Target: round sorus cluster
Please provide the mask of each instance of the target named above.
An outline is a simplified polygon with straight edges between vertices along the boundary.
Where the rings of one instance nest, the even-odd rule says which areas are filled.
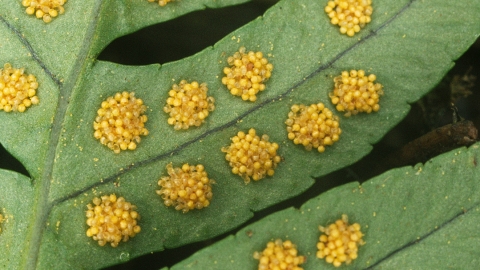
[[[52,19],[65,12],[65,10],[63,6],[67,0],[23,0],[22,3],[23,6],[26,7],[26,13],[30,15],[35,15],[38,19],[42,18],[45,23],[48,23],[52,21]]]
[[[226,152],[226,159],[232,168],[232,173],[239,175],[244,179],[245,183],[249,183],[251,178],[256,181],[257,181],[267,176],[274,176],[274,170],[279,162],[281,161],[281,157],[276,154],[279,147],[278,143],[270,143],[268,135],[263,134],[261,138],[257,135],[255,129],[251,128],[246,135],[243,131],[238,132],[231,140],[232,142],[230,146],[222,148],[222,152]]]
[[[174,206],[176,210],[180,210],[185,213],[194,209],[201,209],[209,206],[213,195],[211,185],[216,182],[212,179],[209,179],[203,165],[198,165],[194,166],[185,164],[180,168],[173,168],[172,164],[166,166],[168,175],[161,178],[158,182],[158,184],[162,189],[155,191],[163,198],[165,206]]]
[[[371,4],[372,0],[333,0],[328,2],[327,6],[325,7],[325,11],[328,15],[333,25],[339,25],[341,34],[347,34],[348,36],[352,36],[356,33],[368,23],[371,21],[371,15],[373,11]]]
[[[23,112],[32,105],[39,104],[39,99],[36,93],[38,87],[38,83],[35,76],[31,74],[25,74],[23,68],[19,69],[14,68],[7,62],[1,70],[0,68],[0,110],[4,110],[6,112],[16,111]]]
[[[365,243],[362,239],[363,236],[360,225],[356,223],[349,225],[347,215],[342,215],[342,218],[331,224],[325,228],[319,225],[319,229],[323,234],[319,237],[319,241],[317,245],[318,251],[316,257],[321,259],[325,258],[327,263],[331,263],[336,267],[341,266],[344,261],[347,265],[349,264],[358,257],[358,245],[364,245]]]
[[[325,107],[323,103],[316,104],[312,104],[308,107],[302,104],[298,105],[296,104],[291,107],[291,110],[288,114],[288,119],[284,122],[287,126],[288,138],[296,144],[302,144],[309,152],[313,147],[321,153],[325,151],[325,146],[328,146],[339,140],[339,137],[342,131],[339,126],[339,122],[338,117],[333,114],[332,111]]]
[[[255,259],[259,260],[258,270],[273,270],[280,269],[299,270],[304,269],[298,266],[304,263],[306,259],[304,256],[298,256],[298,252],[295,245],[289,240],[284,242],[280,239],[278,239],[274,242],[268,242],[266,247],[261,253],[256,251],[253,255]]]
[[[367,76],[363,70],[352,70],[349,72],[344,70],[341,75],[334,78],[335,87],[333,92],[329,93],[329,96],[333,104],[336,105],[336,109],[341,112],[346,111],[345,116],[347,117],[358,114],[360,112],[365,112],[367,113],[376,112],[380,109],[379,100],[380,96],[383,95],[383,86],[379,83],[374,83],[377,78],[373,73]]]
[[[127,242],[129,238],[133,237],[141,231],[141,229],[137,222],[140,218],[140,216],[136,210],[136,206],[128,202],[127,203],[123,197],[116,198],[118,197],[114,194],[102,196],[101,198],[95,197],[92,204],[87,205],[88,209],[86,213],[87,220],[86,223],[89,227],[86,232],[86,235],[93,238],[100,246],[104,246],[108,242],[113,247],[117,247],[120,241]]]
[[[214,103],[216,99],[207,96],[208,89],[206,83],[199,84],[195,81],[189,83],[185,80],[183,80],[178,84],[180,85],[174,84],[169,92],[166,105],[163,110],[171,116],[168,119],[168,124],[173,125],[175,130],[187,129],[191,126],[199,126],[204,122],[206,117],[208,117],[209,113],[215,109]]]
[[[259,91],[265,90],[265,82],[271,77],[271,73],[273,69],[273,65],[264,57],[262,52],[255,52],[251,51],[247,53],[245,47],[241,47],[235,54],[227,59],[229,66],[224,68],[223,72],[226,76],[222,78],[222,83],[227,86],[233,96],[241,96],[244,101],[249,100],[253,102],[258,98],[256,96]]]
[[[106,145],[116,153],[120,153],[121,150],[132,150],[136,149],[137,145],[141,140],[140,135],[148,135],[148,130],[144,127],[148,117],[142,113],[146,112],[146,107],[141,99],[135,97],[134,93],[123,92],[117,94],[113,97],[109,97],[101,103],[101,107],[97,112],[98,115],[93,124],[95,130],[94,137],[99,140],[102,144]]]
[[[148,0],[150,2],[156,2],[158,1],[158,4],[163,7],[164,6],[165,6],[170,2],[172,2],[172,0]]]

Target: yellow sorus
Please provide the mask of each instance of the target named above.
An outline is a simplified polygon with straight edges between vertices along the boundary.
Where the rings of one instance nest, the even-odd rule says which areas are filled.
[[[365,243],[362,239],[363,236],[360,225],[356,223],[349,225],[347,215],[343,214],[342,218],[331,224],[326,227],[319,226],[319,230],[323,233],[319,238],[319,241],[317,245],[318,251],[316,257],[321,259],[325,258],[327,263],[331,263],[336,267],[341,266],[344,261],[347,265],[349,264],[358,257],[358,245],[364,245]]]
[[[325,7],[325,11],[328,15],[333,25],[339,25],[341,34],[347,34],[348,36],[352,36],[356,33],[368,23],[371,21],[371,17],[373,10],[371,4],[372,0],[333,0],[328,2],[327,6]]]
[[[207,96],[208,87],[205,83],[200,84],[195,81],[189,83],[185,80],[183,80],[178,84],[180,85],[174,84],[169,92],[166,105],[163,110],[171,116],[168,119],[168,124],[173,125],[175,130],[187,129],[191,126],[200,126],[205,120],[209,113],[215,109],[214,103],[216,99]]]
[[[329,96],[333,104],[336,105],[336,109],[341,112],[346,111],[345,116],[347,117],[358,114],[360,112],[365,112],[367,113],[376,112],[380,109],[379,100],[383,93],[383,86],[379,83],[374,83],[377,78],[373,73],[367,76],[363,70],[352,70],[349,72],[344,70],[341,75],[334,78],[335,87],[333,92],[329,93]]]
[[[4,219],[2,214],[0,214],[0,224],[2,224]],[[2,232],[2,228],[0,226],[0,234]]]
[[[284,242],[280,239],[278,239],[274,242],[271,241],[267,243],[267,247],[261,253],[256,251],[253,255],[255,259],[259,260],[258,270],[274,270],[279,269],[300,270],[304,269],[298,266],[304,263],[306,259],[305,256],[298,256],[298,252],[295,245],[289,240]]]
[[[49,23],[52,19],[65,12],[63,5],[68,1],[66,0],[23,0],[22,3],[23,6],[26,7],[26,13],[30,15],[35,15],[38,19],[42,18],[45,23]]]
[[[301,144],[309,151],[314,148],[321,152],[321,153],[325,151],[325,146],[328,146],[339,140],[339,137],[342,131],[339,126],[339,122],[338,117],[333,114],[332,111],[325,107],[323,103],[319,103],[317,104],[312,104],[308,107],[302,104],[298,105],[296,104],[292,106],[285,123],[287,126],[288,138],[296,144]]]
[[[279,162],[281,161],[281,157],[276,154],[279,147],[277,143],[270,143],[268,135],[264,135],[260,138],[256,133],[255,129],[251,128],[246,135],[243,131],[238,132],[231,140],[232,142],[230,146],[222,148],[222,152],[226,152],[226,159],[232,168],[232,173],[240,175],[244,179],[245,183],[249,183],[251,178],[256,181],[257,181],[267,176],[274,176],[274,170]]]
[[[86,235],[93,238],[101,247],[108,243],[113,247],[117,247],[120,241],[127,242],[129,238],[133,237],[141,231],[141,229],[137,222],[140,218],[140,216],[136,210],[136,206],[128,202],[122,197],[116,198],[118,197],[114,194],[102,196],[101,198],[95,197],[93,200],[93,204],[88,204],[86,214],[87,219],[86,223],[89,227],[86,232]]]
[[[164,6],[165,6],[170,2],[172,2],[172,0],[147,0],[150,2],[154,2],[158,1],[158,4],[163,7]]]
[[[231,94],[235,96],[241,96],[244,101],[249,100],[253,102],[258,98],[256,96],[259,91],[265,90],[265,82],[271,77],[271,73],[273,69],[273,65],[264,57],[262,52],[255,52],[251,51],[247,53],[245,47],[241,47],[234,55],[228,58],[228,63],[230,66],[223,69],[225,75],[222,79],[222,83],[226,85]]]
[[[180,210],[185,213],[194,209],[201,209],[209,206],[213,195],[211,185],[216,182],[212,179],[209,179],[203,165],[200,164],[195,166],[187,164],[183,164],[182,168],[173,168],[172,164],[168,164],[166,167],[169,176],[162,177],[158,182],[158,184],[162,189],[155,191],[163,198],[165,206],[174,206],[176,210]]]
[[[16,111],[23,112],[32,105],[38,104],[40,99],[36,95],[38,84],[35,76],[31,74],[25,74],[23,68],[18,69],[14,68],[8,63],[5,63],[3,69],[0,69],[0,110],[4,110],[6,112]]]
[[[116,153],[120,153],[121,150],[132,150],[136,149],[137,145],[141,140],[140,135],[148,135],[148,131],[144,126],[148,116],[142,114],[146,111],[146,107],[141,99],[135,97],[134,93],[123,92],[121,93],[116,93],[114,97],[109,97],[101,103],[101,107],[97,112],[98,115],[93,124],[95,130],[94,137],[99,140],[104,145],[106,145]]]

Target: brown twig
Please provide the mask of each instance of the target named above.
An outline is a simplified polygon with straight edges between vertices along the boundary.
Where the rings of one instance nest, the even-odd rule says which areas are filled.
[[[471,121],[465,120],[446,125],[438,128],[410,142],[399,150],[389,155],[386,160],[386,164],[390,167],[397,167],[407,165],[413,165],[420,162],[425,162],[431,158],[440,154],[462,146],[468,146],[476,142],[478,133],[477,129]]]

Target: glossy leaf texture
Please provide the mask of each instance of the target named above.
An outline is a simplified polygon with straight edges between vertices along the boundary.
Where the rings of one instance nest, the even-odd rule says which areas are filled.
[[[350,223],[360,223],[366,244],[359,247],[358,256],[348,267],[354,269],[476,269],[478,265],[478,240],[480,236],[477,225],[480,221],[480,169],[478,162],[480,155],[479,143],[468,148],[460,148],[432,159],[425,164],[391,170],[362,184],[350,183],[333,189],[307,202],[298,209],[291,208],[272,214],[211,246],[200,251],[170,269],[255,269],[259,262],[252,257],[255,251],[261,252],[265,247],[267,242],[277,239],[290,240],[297,245],[298,254],[306,256],[306,263],[301,265],[305,269],[338,269],[323,260],[316,258],[318,240],[321,234],[317,226],[326,226],[341,218],[341,214],[347,214]]]
[[[24,67],[37,76],[41,103],[22,114],[0,112],[0,143],[22,163],[33,178],[29,180],[9,172],[0,174],[1,181],[8,182],[10,189],[0,190],[0,199],[19,200],[4,192],[23,194],[25,199],[17,202],[21,207],[3,210],[18,221],[15,226],[27,226],[23,234],[7,223],[2,224],[5,235],[9,230],[21,241],[15,244],[26,252],[0,258],[0,262],[10,268],[46,269],[96,268],[115,264],[143,254],[210,238],[235,228],[250,218],[252,213],[302,192],[314,183],[312,179],[353,163],[370,151],[372,145],[407,114],[409,105],[434,86],[480,33],[479,18],[480,4],[464,0],[455,2],[410,0],[374,2],[373,21],[352,39],[339,33],[337,27],[331,25],[323,10],[326,3],[310,0],[283,0],[257,19],[227,36],[215,45],[193,56],[166,65],[126,66],[95,60],[96,56],[111,40],[147,25],[164,21],[205,6],[217,7],[246,2],[232,0],[176,1],[162,9],[147,1],[106,1],[94,0],[66,3],[66,12],[47,25],[37,19],[27,16],[19,3],[1,0],[0,33],[4,39],[0,45],[0,61]],[[381,112],[347,118],[340,116],[341,140],[321,154],[307,151],[288,140],[284,123],[291,104],[323,102],[333,109],[327,97],[333,86],[333,77],[348,69],[362,69],[375,74],[387,93],[381,98]],[[146,125],[150,134],[143,139],[136,150],[115,154],[94,139],[92,124],[101,103],[107,97],[125,90],[135,92],[148,106],[148,121]],[[116,193],[138,206],[142,233],[117,248],[101,247],[85,236],[85,206],[97,195]],[[241,178],[232,174],[221,150],[239,130],[254,128],[280,145],[279,153],[283,158],[273,177],[246,186]],[[213,202],[208,208],[184,214],[165,207],[155,192],[158,178],[166,174],[165,166],[172,162],[176,167],[186,162],[193,164],[202,163],[215,182]],[[273,76],[255,103],[244,102],[232,96],[221,83],[222,71],[228,57],[241,47],[262,51],[274,66]],[[216,98],[216,109],[201,127],[178,132],[169,126],[163,108],[171,86],[183,79],[207,82],[210,94]],[[7,247],[6,238],[0,237],[0,246]]]

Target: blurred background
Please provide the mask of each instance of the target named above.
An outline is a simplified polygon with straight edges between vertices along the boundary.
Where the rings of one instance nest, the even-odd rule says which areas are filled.
[[[455,66],[444,78],[434,90],[419,101],[413,104],[408,116],[375,145],[371,153],[356,163],[319,179],[314,186],[302,194],[257,213],[249,223],[254,222],[271,213],[293,206],[298,207],[309,199],[318,195],[325,191],[348,182],[357,181],[362,182],[389,169],[403,165],[383,162],[387,157],[408,143],[439,127],[451,124],[454,120],[454,110],[460,118],[472,121],[474,126],[480,127],[480,91],[479,87],[480,65],[480,41],[479,40],[457,61]],[[190,56],[212,45],[231,32],[261,15],[278,0],[255,0],[248,3],[232,7],[194,12],[171,21],[148,27],[137,32],[115,40],[100,54],[99,59],[127,65],[144,65],[156,63],[163,64]],[[136,258],[125,264],[106,268],[110,270],[137,269],[159,269],[166,266],[171,266],[193,254],[194,252],[236,232],[236,230],[209,240]],[[0,145],[0,168],[9,169],[28,175],[24,167]]]

